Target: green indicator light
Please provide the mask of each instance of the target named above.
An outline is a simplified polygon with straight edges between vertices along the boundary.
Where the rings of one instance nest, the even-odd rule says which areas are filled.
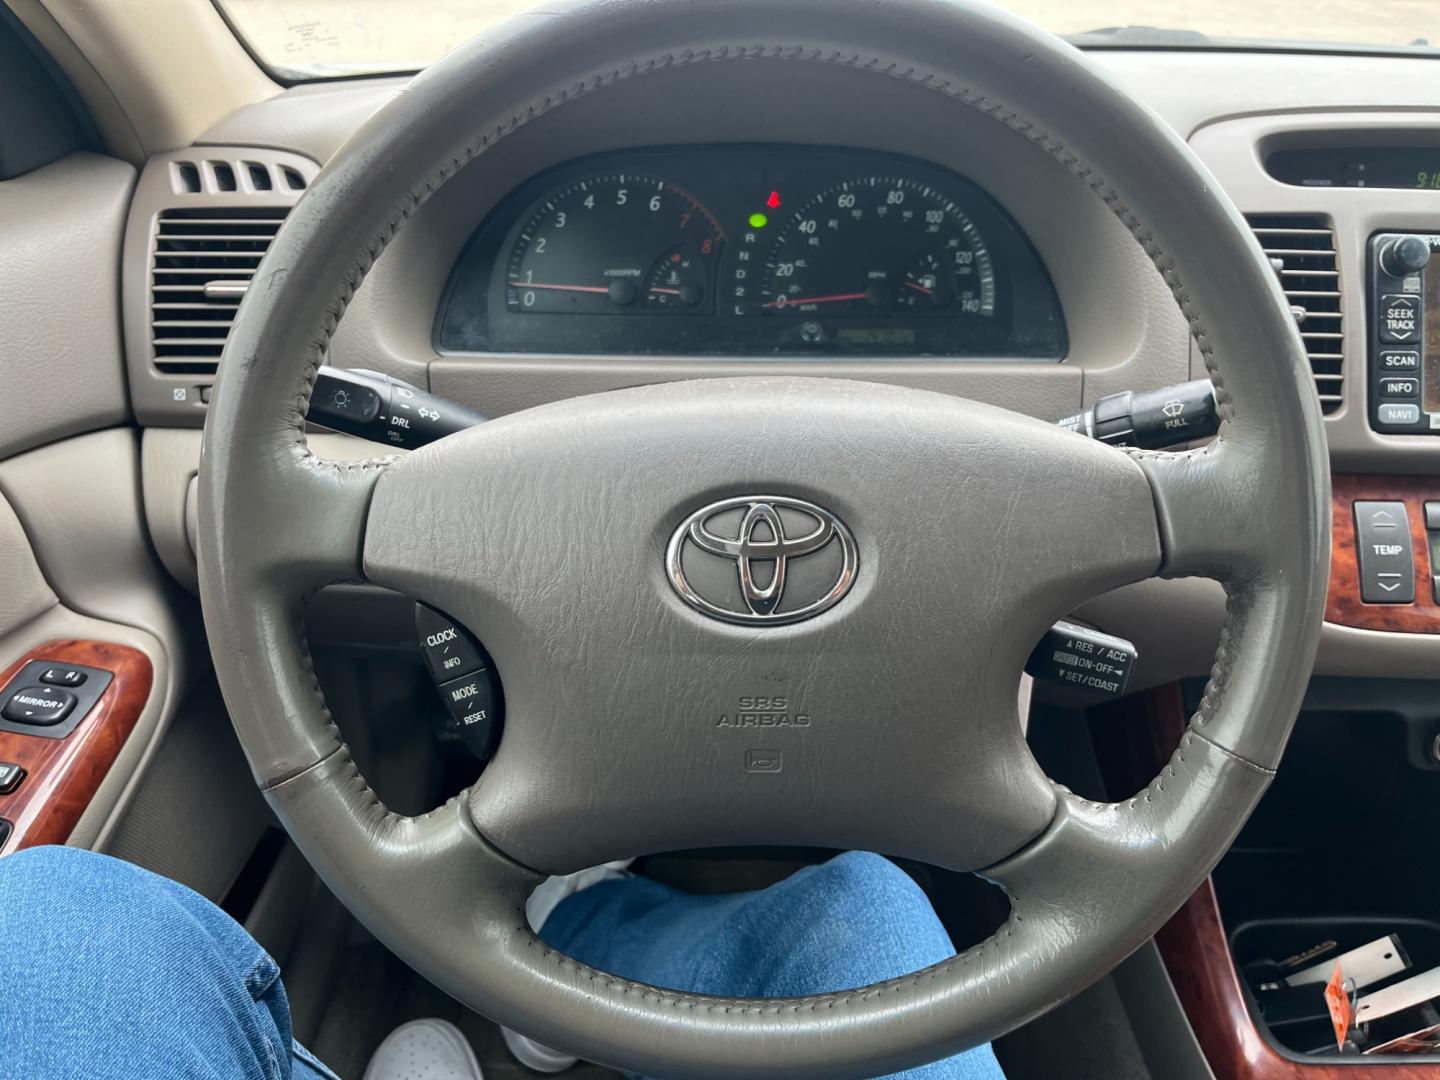
[[[759,229],[765,227],[768,222],[768,217],[763,213],[756,212],[750,215],[748,219],[748,223],[752,228]]]

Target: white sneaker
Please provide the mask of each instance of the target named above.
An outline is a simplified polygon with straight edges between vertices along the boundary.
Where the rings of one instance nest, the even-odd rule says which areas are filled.
[[[532,930],[538,932],[558,905],[568,896],[605,881],[627,877],[629,864],[634,860],[620,860],[593,867],[568,875],[551,877],[539,885],[527,900],[526,915]],[[513,1057],[531,1070],[548,1074],[561,1072],[577,1064],[579,1058],[551,1048],[510,1029],[501,1027],[502,1036]]]
[[[460,1030],[454,1025],[444,1020],[428,1018],[409,1022],[391,1032],[377,1049],[364,1072],[364,1080],[483,1080],[483,1075],[472,1048]]]

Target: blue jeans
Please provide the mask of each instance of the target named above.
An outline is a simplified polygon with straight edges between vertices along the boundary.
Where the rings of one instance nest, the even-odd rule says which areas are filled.
[[[0,1072],[46,1080],[126,1080],[137,1076],[264,1080],[334,1080],[333,1074],[292,1038],[289,1008],[278,966],[242,928],[219,909],[184,887],[123,862],[74,848],[33,848],[0,860],[0,952],[6,971],[0,993]],[[953,954],[949,940],[922,892],[897,867],[878,856],[850,852],[761,892],[719,897],[691,897],[644,878],[607,882],[569,897],[552,913],[541,936],[575,958],[620,975],[688,991],[751,996],[780,996],[847,989],[921,968]],[[912,1080],[994,1080],[1004,1075],[988,1047],[900,1075]]]

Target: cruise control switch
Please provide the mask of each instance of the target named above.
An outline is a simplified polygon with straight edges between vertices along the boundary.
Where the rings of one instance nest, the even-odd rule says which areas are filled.
[[[1025,671],[1037,680],[1056,683],[1094,698],[1113,700],[1125,696],[1139,653],[1132,642],[1077,624],[1061,620],[1046,632],[1026,663]]]
[[[309,421],[320,426],[369,440],[407,449],[414,449],[484,422],[484,415],[381,373],[322,366],[318,372],[307,415]]]
[[[1058,425],[1115,446],[1160,449],[1213,436],[1219,429],[1219,417],[1212,384],[1207,380],[1197,380],[1155,391],[1120,393],[1101,398],[1090,410],[1059,420]]]

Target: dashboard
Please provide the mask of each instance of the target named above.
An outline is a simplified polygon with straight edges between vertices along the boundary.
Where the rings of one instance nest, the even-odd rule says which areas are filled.
[[[619,82],[524,123],[419,206],[370,272],[336,331],[330,363],[398,377],[495,418],[586,393],[671,380],[752,374],[817,375],[927,388],[1052,421],[1126,390],[1148,390],[1202,377],[1205,369],[1169,288],[1124,226],[1083,179],[1009,127],[904,80],[823,64],[797,79],[788,64],[692,65]],[[1390,238],[1440,236],[1440,111],[1435,110],[1433,59],[1207,51],[1098,50],[1090,53],[1184,137],[1248,220],[1284,261],[1285,291],[1304,294],[1308,317],[1300,328],[1329,399],[1324,418],[1335,479],[1337,539],[1354,544],[1357,503],[1404,503],[1412,525],[1415,603],[1367,604],[1355,554],[1336,548],[1336,609],[1328,614],[1317,671],[1325,674],[1430,678],[1440,664],[1440,532],[1426,503],[1440,503],[1440,437],[1428,434],[1430,347],[1418,349],[1423,370],[1385,373],[1376,365],[1407,346],[1382,342],[1376,301],[1418,285],[1426,334],[1440,324],[1440,265],[1400,276],[1398,289],[1373,272]],[[161,213],[177,208],[275,208],[293,204],[300,191],[188,192],[176,186],[180,165],[204,160],[298,168],[306,177],[390,97],[403,91],[405,79],[294,88],[224,118],[195,143],[148,161],[135,185],[122,260],[126,363],[133,414],[145,426],[146,516],[165,565],[194,586],[189,523],[209,375],[165,370],[154,361],[150,309],[155,234]],[[974,224],[989,255],[996,313],[862,308],[857,297],[789,311],[790,298],[862,292],[844,279],[778,297],[746,296],[745,312],[721,304],[743,263],[751,287],[768,264],[780,234],[812,200],[857,178],[909,180],[935,190]],[[636,297],[614,310],[512,310],[511,262],[524,226],[573,182],[644,175],[685,193],[706,210],[704,228],[645,237],[637,253],[572,264],[600,280],[542,278],[530,242],[517,250],[532,282],[604,286],[622,269]],[[1132,640],[1144,640],[1140,684],[1205,671],[1225,617],[1225,593],[1205,580],[1152,581],[1095,600],[1084,619]],[[870,239],[846,241],[851,280],[903,285],[914,255],[897,252],[885,266],[873,262]],[[1425,422],[1406,431],[1379,425],[1381,394],[1416,391]],[[659,282],[660,257],[708,233],[723,243]],[[915,334],[910,345],[841,343],[838,330],[869,324]],[[1049,321],[1052,346],[1027,353],[1020,335]],[[650,303],[641,286],[713,291]],[[628,244],[645,218],[610,217]],[[833,336],[808,344],[795,332],[810,320]],[[656,214],[673,214],[685,200],[669,190]],[[919,339],[948,323],[951,337],[936,346]],[[767,217],[745,249],[750,214]],[[52,382],[62,356],[34,377]],[[324,452],[340,456],[349,444],[331,439]],[[842,265],[833,243],[823,266]]]
[[[454,267],[436,322],[435,343],[440,353],[533,352],[662,354],[666,355],[974,357],[1058,361],[1066,355],[1066,332],[1055,290],[1028,237],[983,189],[956,173],[909,157],[827,148],[771,146],[714,146],[610,153],[559,166],[516,188],[481,224]]]

